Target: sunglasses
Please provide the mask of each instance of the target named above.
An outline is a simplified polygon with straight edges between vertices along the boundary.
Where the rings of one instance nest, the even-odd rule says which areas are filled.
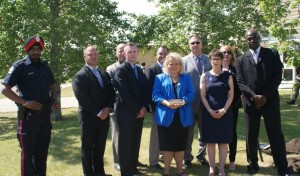
[[[194,45],[196,45],[194,44],[198,45],[201,43],[199,42],[193,42],[189,44]]]
[[[233,53],[230,51],[224,51],[221,53],[231,55]]]

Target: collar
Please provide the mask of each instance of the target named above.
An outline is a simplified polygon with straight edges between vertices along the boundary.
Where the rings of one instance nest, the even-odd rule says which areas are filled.
[[[192,53],[190,54],[195,61],[196,59],[199,58],[201,59],[202,53],[201,54],[197,56]]]
[[[162,69],[163,65],[164,64],[161,64],[158,60],[157,63]]]
[[[259,46],[256,50],[256,55],[259,55],[261,48],[261,46]],[[250,49],[249,49],[252,55],[254,54],[254,50]]]
[[[96,68],[97,70],[98,68],[98,66],[94,67],[91,66],[87,64],[85,64],[88,68],[92,70]]]

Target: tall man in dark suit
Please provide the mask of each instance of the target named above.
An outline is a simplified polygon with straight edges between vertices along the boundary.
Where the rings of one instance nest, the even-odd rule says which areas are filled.
[[[116,111],[119,128],[119,154],[121,170],[121,176],[131,176],[135,174],[141,174],[137,169],[139,152],[144,118],[147,112],[145,107],[147,106],[147,89],[146,83],[147,83],[145,75],[143,73],[142,69],[135,64],[137,60],[138,52],[137,46],[133,43],[127,43],[124,49],[124,53],[126,58],[126,61],[118,67],[115,73],[114,85],[118,92],[119,92]]]
[[[113,156],[114,168],[119,171],[120,171],[119,156],[118,147],[118,143],[119,129],[117,121],[117,116],[115,112],[116,110],[116,103],[114,107],[114,113],[113,111],[110,115],[111,120],[112,146]],[[113,81],[116,69],[123,63],[126,59],[124,55],[124,50],[125,44],[122,43],[118,45],[116,49],[116,56],[118,60],[114,63],[110,65],[106,68],[106,70],[109,74],[113,84]],[[116,96],[118,94],[117,90],[116,92]]]
[[[77,72],[73,78],[72,83],[73,90],[79,104],[78,113],[78,119],[81,124],[81,139],[82,143],[81,147],[82,161],[83,172],[85,176],[109,176],[105,174],[103,157],[105,149],[107,136],[109,128],[109,114],[112,110],[115,98],[115,93],[109,76],[107,72],[99,70],[97,66],[98,64],[98,52],[95,46],[87,46],[84,51],[85,66],[81,70]]]
[[[192,104],[192,108],[193,114],[196,120],[193,125],[189,127],[188,142],[186,150],[184,154],[184,161],[185,159],[184,166],[188,168],[192,167],[191,162],[194,158],[192,154],[192,145],[194,137],[194,129],[196,122],[198,126],[198,137],[199,145],[196,157],[199,163],[203,165],[209,165],[205,158],[206,144],[201,141],[202,119],[202,114],[204,106],[201,101],[200,92],[200,78],[203,73],[210,70],[212,68],[209,59],[207,55],[202,52],[202,41],[200,35],[195,34],[189,37],[189,46],[191,53],[183,58],[185,72],[191,76],[193,83],[195,91],[195,98]]]
[[[263,116],[267,132],[273,155],[274,162],[278,170],[278,175],[284,175],[288,173],[286,154],[285,141],[281,127],[280,104],[278,89],[278,87],[282,79],[282,69],[283,65],[277,51],[266,48],[260,47],[260,35],[256,30],[250,29],[245,33],[245,37],[250,49],[243,55],[237,59],[237,80],[239,87],[243,94],[243,102],[245,113],[246,134],[247,158],[250,165],[247,168],[247,174],[253,174],[257,173],[259,169],[258,162],[257,151],[259,131],[261,115]]]
[[[149,101],[149,105],[147,110],[151,113],[152,120],[152,124],[150,136],[149,155],[149,161],[150,167],[152,167],[156,169],[163,169],[158,162],[159,160],[159,147],[158,138],[157,125],[154,121],[155,104],[153,101]],[[168,54],[168,48],[165,46],[161,46],[157,49],[156,56],[157,62],[154,64],[145,69],[145,74],[147,78],[149,87],[149,94],[148,96],[149,100],[152,100],[152,95],[153,87],[155,79],[155,76],[161,73],[162,73],[162,69],[163,63],[167,54]]]

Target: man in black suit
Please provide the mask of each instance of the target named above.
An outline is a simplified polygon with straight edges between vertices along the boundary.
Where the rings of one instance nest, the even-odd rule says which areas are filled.
[[[237,59],[237,80],[239,87],[243,94],[243,102],[245,113],[246,134],[247,158],[250,165],[247,168],[247,174],[253,174],[257,173],[259,169],[258,162],[257,151],[259,131],[261,115],[263,116],[273,155],[274,162],[278,170],[278,175],[284,175],[289,173],[288,169],[288,165],[286,157],[285,139],[281,128],[280,101],[278,90],[278,86],[280,85],[282,78],[282,71],[283,65],[277,51],[267,48],[260,47],[260,35],[256,30],[250,29],[245,33],[245,37],[250,49],[243,55]]]
[[[135,64],[137,60],[138,52],[137,46],[133,43],[127,43],[124,49],[124,53],[127,60],[123,63],[116,69],[114,83],[115,89],[119,92],[116,103],[117,105],[116,112],[119,129],[119,155],[121,171],[121,176],[130,176],[141,173],[137,169],[141,138],[144,117],[147,112],[145,107],[147,106],[147,96],[146,78],[143,73],[142,69]]]
[[[161,73],[162,73],[162,68],[164,60],[168,53],[168,48],[165,46],[161,46],[157,49],[156,56],[157,62],[154,64],[145,69],[145,74],[148,81],[149,89],[149,93],[148,97],[149,101],[149,105],[147,111],[151,113],[152,120],[152,124],[150,136],[149,155],[149,161],[150,167],[152,167],[159,170],[163,169],[158,162],[159,160],[159,146],[158,137],[157,126],[155,122],[154,121],[155,104],[152,100],[152,95],[153,87],[155,79],[155,76]]]
[[[85,66],[81,70],[77,72],[73,78],[72,83],[73,90],[79,104],[78,113],[78,119],[81,124],[81,138],[82,144],[81,148],[83,172],[85,176],[109,176],[105,174],[103,157],[105,149],[107,136],[109,128],[109,114],[113,107],[115,97],[115,93],[109,76],[107,72],[99,70],[97,66],[98,64],[98,52],[95,46],[87,46],[84,51]]]

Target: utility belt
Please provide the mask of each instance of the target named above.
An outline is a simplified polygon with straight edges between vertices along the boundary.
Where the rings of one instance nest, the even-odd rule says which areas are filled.
[[[49,104],[45,104],[41,105],[40,109],[38,110],[36,110],[30,109],[20,104],[17,104],[18,110],[17,114],[17,118],[20,120],[28,120],[28,118],[30,115],[39,114],[44,111],[44,112],[46,111],[50,113],[51,111],[51,107],[50,102]]]

